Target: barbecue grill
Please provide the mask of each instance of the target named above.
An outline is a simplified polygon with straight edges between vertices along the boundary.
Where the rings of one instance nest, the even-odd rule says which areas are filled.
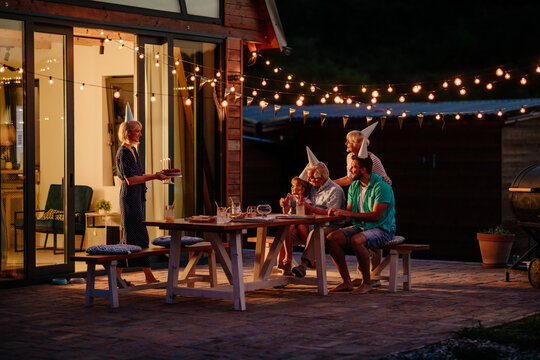
[[[505,270],[505,280],[509,282],[510,273],[515,273],[528,274],[529,280],[532,286],[536,288],[540,288],[540,191],[540,164],[536,164],[523,169],[513,181],[509,189],[510,193],[510,198],[514,214],[518,220],[517,224],[532,238],[535,244],[522,256],[513,264]]]

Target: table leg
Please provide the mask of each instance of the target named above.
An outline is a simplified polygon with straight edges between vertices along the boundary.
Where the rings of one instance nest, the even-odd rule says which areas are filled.
[[[256,246],[255,253],[254,265],[253,276],[253,280],[255,281],[260,279],[260,275],[261,267],[264,262],[265,258],[266,243],[267,227],[258,227],[257,230]]]
[[[95,286],[95,263],[91,263],[89,262],[88,261],[87,266],[86,292],[85,305],[88,307],[92,306],[94,298],[93,293]]]
[[[181,231],[171,231],[171,238],[169,258],[167,287],[166,298],[166,303],[173,303],[175,297],[174,293],[174,289],[178,287],[178,280],[179,268],[181,240]]]
[[[233,294],[234,306],[235,310],[246,310],[245,297],[245,291],[243,275],[242,245],[242,238],[241,231],[237,231],[231,235],[230,243],[231,259],[232,270],[233,286]]]
[[[231,260],[224,247],[219,234],[217,233],[210,232],[206,233],[206,239],[211,242],[215,252],[216,256],[221,264],[223,270],[228,279],[229,283],[233,285],[233,278],[231,268]]]
[[[325,239],[323,228],[324,224],[316,224],[314,228],[313,239],[315,247],[316,259],[317,282],[318,286],[318,293],[321,295],[327,295],[328,293],[326,271]]]
[[[117,272],[116,268],[117,262],[116,260],[109,263],[104,264],[107,270],[108,276],[109,291],[110,303],[111,308],[118,308],[119,306],[118,290],[117,283]]]
[[[272,269],[275,264],[280,251],[283,244],[288,233],[289,225],[283,226],[277,229],[275,238],[267,254],[266,258],[263,257],[264,263],[260,267],[260,272],[258,280],[268,280],[271,273]]]

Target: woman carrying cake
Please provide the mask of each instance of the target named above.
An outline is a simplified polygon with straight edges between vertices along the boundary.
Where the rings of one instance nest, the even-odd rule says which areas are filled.
[[[116,156],[116,161],[118,176],[122,182],[120,193],[120,206],[123,235],[126,244],[137,245],[147,249],[149,246],[149,236],[145,225],[141,224],[144,220],[144,208],[146,188],[145,182],[152,180],[166,180],[171,178],[162,172],[157,172],[154,174],[144,174],[142,166],[135,145],[139,144],[139,139],[142,135],[142,124],[138,121],[132,120],[131,112],[128,110],[128,121],[123,122],[120,126],[118,133],[119,139],[122,144],[118,150]],[[147,283],[159,282],[154,276],[150,268],[148,257],[129,259],[129,267],[142,267]],[[125,262],[117,267],[118,274],[120,275],[125,265]]]

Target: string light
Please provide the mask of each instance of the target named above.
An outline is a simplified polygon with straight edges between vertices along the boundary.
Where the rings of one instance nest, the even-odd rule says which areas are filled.
[[[190,78],[191,81],[195,81],[196,79],[196,78],[193,74]]]
[[[292,79],[292,75],[288,75],[287,78],[290,82]]]
[[[480,112],[478,112],[477,117],[479,119],[481,119],[483,116],[484,115]]]
[[[275,93],[274,95],[274,99],[278,100],[280,96],[279,93]]]
[[[367,110],[371,110],[372,108],[372,106],[371,105],[367,105],[366,108]]]
[[[199,72],[200,71],[200,67],[198,66],[196,66],[194,70],[196,71],[194,72]]]
[[[362,93],[366,93],[367,92],[367,88],[366,87],[362,87],[361,89]]]
[[[526,85],[527,83],[527,79],[524,77],[523,76],[520,80],[520,82],[522,85]]]
[[[402,117],[406,117],[407,115],[405,111],[403,111],[401,115]]]
[[[239,80],[241,81],[239,82],[244,82],[245,80],[244,76],[240,76]]]
[[[504,75],[504,71],[499,67],[498,69],[497,67],[496,74],[496,75],[500,77]]]
[[[84,91],[85,85],[85,83],[82,83],[80,87],[81,92],[83,89]]]
[[[186,106],[190,106],[192,104],[192,100],[188,97],[185,101],[186,102],[184,102]]]
[[[488,90],[492,90],[493,88],[493,84],[491,83],[487,83],[486,85],[486,89]]]
[[[419,85],[415,85],[412,89],[413,92],[416,93],[417,93],[421,90],[421,86]]]
[[[52,76],[49,76],[49,84],[53,84],[54,82]]]
[[[157,54],[156,52],[155,59],[159,59],[160,55],[159,57],[159,51]]]
[[[119,98],[120,96],[120,91],[117,89],[116,89],[113,95],[115,98]]]
[[[160,66],[159,61],[160,60],[156,60],[155,66],[158,67]]]
[[[258,94],[256,90],[253,90],[252,93],[253,96],[257,96],[257,94]]]
[[[154,93],[152,93],[151,98],[151,102],[155,102],[156,98]]]
[[[289,89],[290,88],[290,84],[288,83],[286,83],[285,86],[286,89]]]
[[[266,86],[267,84],[266,80],[264,78],[261,83],[262,86]]]
[[[440,120],[441,118],[441,116],[438,112],[435,117],[436,120]]]
[[[526,111],[526,109],[522,106],[520,109],[520,113],[525,113]]]
[[[179,60],[176,60],[175,63],[176,66],[179,66],[180,64]]]
[[[393,91],[393,90],[392,86],[388,86],[387,91],[387,92],[392,93]]]
[[[334,98],[334,102],[337,104],[341,103],[341,99],[339,95]]]
[[[315,92],[316,89],[314,85],[311,85],[310,90],[311,92]]]
[[[346,102],[348,103],[346,104],[352,104],[352,99],[351,98],[347,98]]]
[[[262,99],[259,103],[259,106],[264,108],[265,107],[267,106],[267,103],[263,100]]]
[[[480,81],[481,82],[479,77],[475,77],[474,82],[474,83],[478,85],[479,83],[480,85]]]
[[[506,77],[504,78],[508,80],[512,77],[511,76],[509,72],[506,72],[504,77]]]
[[[297,99],[296,104],[298,106],[302,106],[303,104],[303,103],[302,99],[298,98],[300,99]]]
[[[213,87],[215,87],[216,83],[217,82],[213,81],[209,84]]]
[[[405,97],[404,96],[400,96],[398,100],[400,100],[398,101],[402,103],[405,102]]]
[[[535,72],[536,70],[536,73],[540,73],[540,65],[537,65]]]
[[[391,115],[391,113],[392,113],[390,108],[387,108],[386,113],[387,115]]]
[[[21,68],[23,67],[19,68],[18,72],[21,74],[23,73],[23,68]]]
[[[270,65],[270,61],[268,60],[264,63],[266,63],[266,65]]]
[[[372,98],[371,101],[372,105],[373,104],[377,103],[377,98]]]
[[[467,92],[465,88],[461,88],[460,91],[460,95],[465,95]]]
[[[174,67],[171,72],[173,75],[177,73],[177,71]]]
[[[461,117],[459,113],[458,112],[455,116],[456,121],[457,120],[460,120]]]
[[[327,98],[328,100],[330,96],[327,92],[325,95],[326,100]]]
[[[499,109],[497,113],[497,114],[500,118],[503,114],[502,110]]]
[[[302,80],[300,83],[301,88],[302,87],[306,86],[305,85],[305,84]]]
[[[218,78],[221,77],[221,72],[218,71],[216,74],[217,79]]]
[[[447,81],[444,81],[442,85],[443,88],[448,88],[449,85]]]
[[[225,100],[223,100],[221,104],[223,107],[227,107],[228,106],[228,102]]]
[[[322,97],[320,101],[320,102],[324,104],[325,102],[326,104],[326,98],[324,97]]]
[[[3,64],[0,68],[0,73],[3,73],[5,71],[5,67]]]
[[[428,95],[428,99],[430,100],[434,100],[435,97],[433,93],[431,93]]]
[[[462,82],[461,78],[457,77],[456,77],[454,81],[454,83],[456,86],[460,86],[462,83]]]
[[[360,103],[356,103],[355,106],[356,108],[360,108]]]
[[[377,98],[379,96],[379,92],[377,90],[373,90],[371,94],[373,98]]]
[[[144,58],[144,54],[142,53],[140,53],[139,56],[140,59],[143,59]]]
[[[333,89],[333,92],[338,92],[339,90],[337,86],[336,85]]]

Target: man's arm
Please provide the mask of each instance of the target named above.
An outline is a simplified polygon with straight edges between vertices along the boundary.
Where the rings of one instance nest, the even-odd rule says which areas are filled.
[[[344,216],[357,219],[362,221],[373,222],[377,222],[382,216],[384,212],[388,207],[388,203],[375,203],[374,207],[372,212],[360,213],[352,212],[352,205],[350,204],[347,205],[347,210],[335,209],[329,209],[329,215],[333,215]]]

